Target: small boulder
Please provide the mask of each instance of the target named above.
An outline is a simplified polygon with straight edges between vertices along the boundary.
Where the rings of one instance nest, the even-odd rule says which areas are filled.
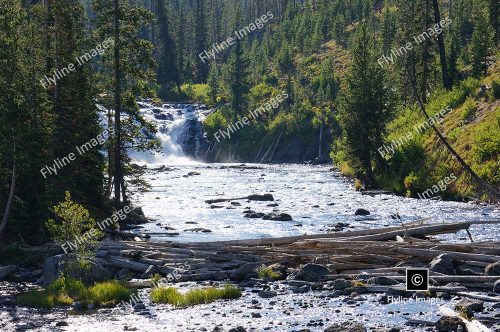
[[[360,208],[355,211],[355,216],[365,216],[370,215],[370,212],[368,210]]]
[[[309,263],[302,267],[296,274],[293,279],[298,280],[302,280],[314,282],[321,281],[327,276],[331,274],[330,270],[325,266],[317,264]]]
[[[455,306],[455,310],[459,312],[465,313],[468,317],[473,317],[474,313],[483,311],[484,307],[484,302],[479,300],[465,299],[458,302]]]
[[[261,195],[257,194],[253,194],[246,197],[246,199],[253,201],[274,201],[274,198],[272,194],[265,194]]]
[[[448,275],[455,275],[455,268],[453,262],[453,261],[449,256],[448,254],[441,254],[433,259],[430,264],[430,268],[429,266],[430,271],[436,272]]]
[[[336,324],[325,329],[324,332],[365,332],[368,330],[360,323],[348,321],[338,324]]]
[[[272,298],[277,296],[277,292],[275,291],[267,290],[263,290],[258,293],[258,295],[259,297],[264,298]]]
[[[457,317],[444,316],[440,318],[436,324],[436,330],[439,332],[453,332],[458,331],[460,326],[462,331],[466,331],[465,327],[465,323],[458,317]]]
[[[266,215],[263,213],[248,213],[244,215],[244,217],[252,219],[258,219],[263,217]]]
[[[257,271],[256,273],[256,268],[262,265],[261,263],[249,263],[245,264],[240,267],[235,271],[230,276],[232,280],[240,281],[247,280],[253,278],[257,278],[258,276]]]
[[[498,280],[494,283],[493,290],[494,293],[500,293],[500,279]]]
[[[342,291],[348,288],[352,287],[352,282],[344,279],[338,279],[334,281],[333,285],[333,289]]]
[[[398,281],[387,277],[379,276],[377,277],[372,277],[368,279],[366,283],[369,285],[380,285],[389,286],[398,285],[399,283]]]
[[[143,279],[147,279],[151,278],[154,274],[158,272],[158,268],[156,266],[152,265],[150,265],[147,269],[141,276],[140,278]]]

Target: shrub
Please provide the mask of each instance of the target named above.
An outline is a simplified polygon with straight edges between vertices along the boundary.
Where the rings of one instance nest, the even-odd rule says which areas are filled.
[[[271,267],[267,267],[264,265],[261,266],[257,268],[257,273],[260,279],[279,279],[281,276],[282,275],[278,272],[274,271]]]
[[[223,289],[213,288],[215,287],[203,288],[199,288],[190,290],[185,294],[180,293],[176,288],[172,287],[166,288],[162,287],[154,289],[151,293],[152,302],[169,304],[180,307],[184,307],[193,305],[210,303],[220,299],[233,299],[241,297],[242,294],[240,288],[230,285],[226,285]]]
[[[472,98],[467,98],[463,105],[463,108],[461,116],[462,121],[468,122],[469,121],[473,118],[476,113],[478,109],[477,108],[476,101]]]

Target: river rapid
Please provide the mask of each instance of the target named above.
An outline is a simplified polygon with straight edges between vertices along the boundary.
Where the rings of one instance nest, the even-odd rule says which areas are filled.
[[[208,112],[204,108],[185,105],[165,105],[159,108],[145,102],[140,105],[146,117],[157,122],[161,129],[158,135],[163,144],[163,151],[155,154],[132,152],[134,162],[147,168],[145,176],[151,187],[145,192],[135,191],[132,199],[152,221],[133,231],[153,234],[150,241],[205,242],[223,240],[249,239],[319,233],[399,225],[429,217],[433,222],[500,219],[499,207],[482,204],[412,199],[389,194],[366,194],[354,190],[353,183],[328,166],[317,166],[302,164],[207,164],[197,160],[185,150],[187,145],[198,154],[200,141],[207,137],[195,137],[195,142],[189,142],[193,132],[200,133],[198,124]],[[243,289],[243,295],[239,300],[222,301],[179,310],[168,305],[153,305],[147,301],[150,289],[141,289],[145,303],[123,314],[111,314],[110,309],[91,310],[85,315],[75,315],[66,310],[56,309],[49,311],[35,310],[17,307],[1,312],[0,319],[6,321],[5,330],[74,331],[225,331],[242,326],[248,331],[322,331],[334,322],[355,321],[361,322],[371,331],[387,331],[396,326],[405,331],[425,331],[425,328],[404,327],[404,322],[409,319],[437,320],[440,305],[452,307],[459,299],[440,300],[432,302],[379,304],[378,295],[346,296],[333,295],[331,291],[312,291],[302,294],[292,292],[290,285],[281,282],[266,286],[265,282]],[[500,240],[500,225],[473,226],[470,230],[475,241]],[[262,202],[245,200],[210,204],[205,201],[210,199],[244,197],[252,194],[271,194],[275,200]],[[275,221],[244,217],[247,210],[265,213],[286,213],[292,216],[292,221]],[[440,237],[446,241],[468,242],[469,238],[465,232]],[[277,292],[277,296],[267,299],[259,297],[256,292],[264,287],[270,287]],[[201,284],[181,283],[175,286],[186,290]],[[356,216],[355,211],[361,208],[371,212],[366,216]]]

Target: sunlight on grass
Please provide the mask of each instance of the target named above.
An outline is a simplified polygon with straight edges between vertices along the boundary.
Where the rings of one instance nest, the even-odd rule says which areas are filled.
[[[163,288],[163,287],[154,289],[151,293],[151,298],[153,302],[170,304],[176,306],[182,307],[200,304],[210,303],[220,299],[235,299],[241,297],[242,294],[240,288],[230,285],[226,285],[223,289],[213,288],[215,287],[193,289],[184,294],[180,293],[175,287]]]
[[[116,281],[108,281],[99,283],[86,287],[82,281],[67,277],[61,276],[44,290],[38,291],[32,291],[19,295],[16,300],[17,304],[24,306],[42,308],[49,308],[57,306],[71,305],[73,302],[78,301],[85,305],[91,303],[97,306],[107,306],[116,304],[122,301],[127,301],[136,290],[130,289]]]

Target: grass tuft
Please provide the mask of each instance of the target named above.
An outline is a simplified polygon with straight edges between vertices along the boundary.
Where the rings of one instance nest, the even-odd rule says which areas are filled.
[[[176,288],[172,287],[166,288],[162,287],[154,289],[151,293],[152,302],[170,304],[179,307],[184,307],[193,305],[210,303],[220,299],[235,299],[241,297],[242,294],[240,288],[230,285],[226,285],[223,289],[213,288],[215,287],[193,289],[184,294],[180,293]]]
[[[274,271],[271,267],[267,267],[264,265],[261,266],[257,268],[257,273],[260,279],[279,279],[281,276],[282,275],[278,272]]]
[[[19,295],[16,300],[17,304],[29,307],[44,308],[50,308],[57,306],[71,305],[72,302],[79,301],[85,304],[91,303],[97,306],[106,305],[104,306],[114,305],[122,301],[127,301],[135,291],[130,289],[116,281],[108,281],[95,284],[87,288],[82,281],[71,278],[65,276],[61,276],[47,287],[45,290],[37,291],[32,291]]]

